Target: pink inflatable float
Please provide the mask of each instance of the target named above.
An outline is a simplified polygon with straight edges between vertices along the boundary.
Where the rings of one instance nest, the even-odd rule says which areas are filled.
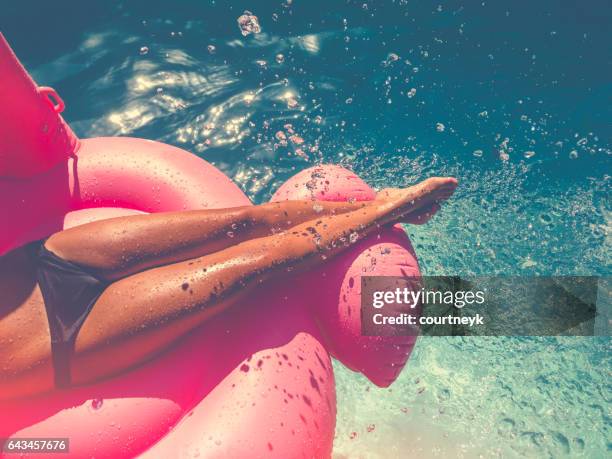
[[[331,456],[336,414],[334,380],[330,354],[382,387],[391,384],[403,367],[414,345],[414,338],[363,337],[360,328],[360,277],[366,267],[368,275],[419,275],[415,255],[403,230],[392,228],[359,242],[348,252],[322,266],[320,270],[265,286],[250,299],[198,328],[156,359],[109,380],[23,399],[0,399],[0,438],[69,437],[71,457],[121,458],[126,457],[236,457],[322,458]],[[64,105],[52,89],[36,87],[0,35],[0,144],[0,254],[64,228],[93,220],[134,213],[250,205],[249,199],[226,177],[207,162],[179,149],[147,140],[128,138],[102,138],[78,140],[58,114]],[[354,174],[337,166],[322,166],[303,171],[281,187],[272,199],[372,200],[374,192]]]

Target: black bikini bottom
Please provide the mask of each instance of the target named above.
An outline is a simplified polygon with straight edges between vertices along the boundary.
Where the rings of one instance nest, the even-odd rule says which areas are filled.
[[[71,361],[77,334],[96,301],[108,285],[106,281],[100,279],[80,266],[63,259],[46,249],[43,241],[37,241],[29,245],[29,249],[36,263],[37,269],[37,280],[43,296],[49,325],[51,339],[52,357],[55,374],[55,386],[61,388],[68,387],[71,383]]]

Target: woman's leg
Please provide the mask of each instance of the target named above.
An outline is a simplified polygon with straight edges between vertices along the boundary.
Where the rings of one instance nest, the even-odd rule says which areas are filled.
[[[188,211],[119,217],[90,223],[56,233],[46,241],[46,247],[60,257],[95,271],[100,276],[113,281],[150,268],[194,258],[218,251],[246,240],[267,236],[320,216],[343,214],[367,206],[369,202],[286,201],[253,206],[221,209]]]
[[[438,201],[448,198],[456,187],[456,180],[435,178],[403,191],[390,192],[386,199],[376,200],[373,204],[340,215],[322,216],[275,235],[249,240],[223,250],[197,258],[147,270],[114,282],[98,300],[80,331],[76,341],[72,380],[77,383],[87,382],[130,367],[150,357],[199,324],[235,303],[246,294],[251,294],[253,287],[289,270],[304,270],[317,264],[343,250],[354,242],[382,225],[398,221],[408,213],[430,208]]]
[[[209,210],[186,211],[122,217],[89,223],[54,234],[44,243],[48,249],[64,259],[88,268],[107,280],[115,280],[154,267],[194,258],[218,251],[246,240],[267,236],[315,218],[346,213],[368,206],[373,201],[351,202],[304,201],[285,201],[254,206]],[[428,208],[421,208],[417,213],[405,216],[406,223],[424,223],[437,209],[434,204]],[[382,190],[377,199],[388,200],[389,194],[400,193],[400,189]]]

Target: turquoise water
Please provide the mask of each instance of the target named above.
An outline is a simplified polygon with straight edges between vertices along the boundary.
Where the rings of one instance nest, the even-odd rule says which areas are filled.
[[[529,275],[610,274],[610,166],[612,89],[608,28],[612,15],[608,2],[594,1],[579,7],[569,2],[383,2],[294,2],[286,2],[173,2],[56,2],[37,6],[40,14],[30,19],[33,2],[14,2],[3,10],[0,27],[39,83],[54,86],[67,104],[66,118],[80,136],[129,135],[160,140],[189,150],[214,163],[237,182],[255,202],[264,202],[282,182],[299,170],[321,162],[341,163],[377,187],[406,185],[431,175],[456,175],[462,183],[455,196],[428,226],[407,228],[426,274],[498,274]],[[454,457],[607,457],[612,449],[610,410],[610,339],[604,338],[438,338],[421,338],[406,369],[391,389],[379,389],[336,364],[338,392],[337,458]],[[246,8],[259,17],[261,34],[242,36],[236,21]]]

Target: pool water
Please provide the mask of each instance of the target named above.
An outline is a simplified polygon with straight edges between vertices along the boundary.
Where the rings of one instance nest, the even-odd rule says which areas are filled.
[[[316,163],[338,163],[350,168],[375,187],[406,185],[432,175],[454,175],[461,181],[456,195],[426,227],[407,227],[426,274],[610,275],[611,70],[608,28],[612,18],[609,2],[471,2],[342,1],[328,2],[280,1],[268,2],[126,2],[15,2],[3,8],[0,27],[38,83],[55,87],[68,106],[65,116],[80,137],[127,135],[159,140],[193,151],[222,169],[257,203],[263,202],[291,175]],[[334,455],[338,458],[451,457],[608,457],[612,448],[610,410],[610,338],[424,338],[420,340],[406,369],[391,388],[381,390],[337,364],[338,418]],[[260,18],[261,33],[242,36],[236,20],[247,9]]]

